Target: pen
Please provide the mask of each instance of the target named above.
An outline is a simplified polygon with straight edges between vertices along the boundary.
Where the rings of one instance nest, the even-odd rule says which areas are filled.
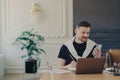
[[[76,62],[72,56],[73,55],[70,55],[71,59]]]

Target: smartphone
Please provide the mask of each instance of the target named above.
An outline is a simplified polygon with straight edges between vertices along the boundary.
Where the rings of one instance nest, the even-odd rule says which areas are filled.
[[[101,51],[102,45],[103,44],[96,44],[96,48]]]

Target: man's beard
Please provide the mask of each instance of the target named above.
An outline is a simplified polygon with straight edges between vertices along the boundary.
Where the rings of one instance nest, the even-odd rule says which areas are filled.
[[[88,38],[89,37],[83,37],[81,38],[77,38],[82,42],[86,42]]]

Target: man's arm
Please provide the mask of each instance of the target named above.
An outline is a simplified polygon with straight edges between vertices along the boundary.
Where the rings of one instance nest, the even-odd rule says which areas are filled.
[[[74,61],[73,60],[70,64],[66,65],[65,66],[66,61],[65,60],[60,58],[59,61],[59,66],[63,66],[70,67],[76,67],[76,64],[78,64]]]
[[[66,61],[64,59],[60,58],[59,59],[59,66],[65,66]]]

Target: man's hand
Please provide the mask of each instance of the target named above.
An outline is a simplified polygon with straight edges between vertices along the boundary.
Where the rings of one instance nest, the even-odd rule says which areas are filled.
[[[73,61],[68,65],[66,66],[70,68],[71,67],[72,68],[76,68],[77,63],[74,61]]]
[[[101,52],[98,48],[94,48],[93,53],[92,53],[95,59],[96,58],[101,58]]]

